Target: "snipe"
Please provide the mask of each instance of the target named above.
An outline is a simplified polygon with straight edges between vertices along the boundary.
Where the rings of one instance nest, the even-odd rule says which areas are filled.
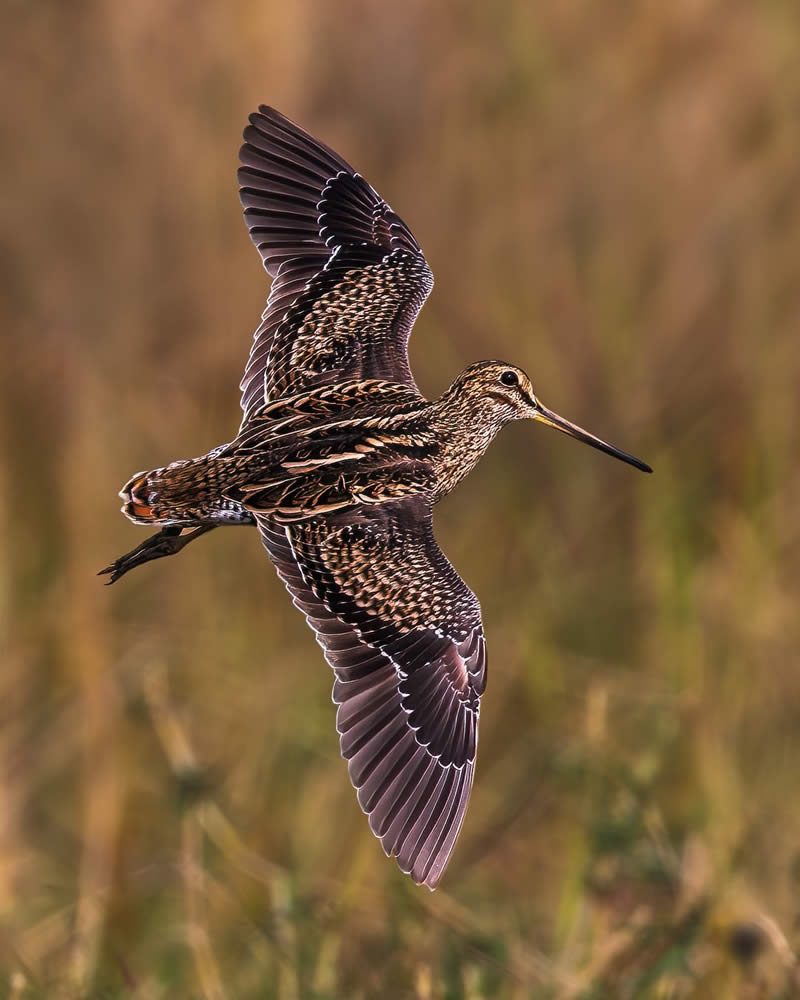
[[[479,602],[436,545],[431,508],[472,469],[502,426],[513,419],[535,419],[648,472],[650,467],[558,416],[539,402],[524,371],[500,361],[478,362],[461,373],[441,397],[430,402],[420,394],[408,365],[407,344],[412,325],[434,283],[429,266],[411,231],[361,176],[329,148],[272,109],[263,106],[250,119],[241,153],[240,193],[250,233],[273,283],[241,383],[243,418],[236,438],[203,456],[133,476],[121,492],[124,513],[135,523],[162,525],[158,533],[102,571],[113,582],[136,565],[177,552],[200,535],[222,525],[254,525],[290,594],[316,633],[335,676],[333,691],[341,747],[358,799],[384,849],[417,882],[434,888],[440,881],[463,821],[472,783],[478,732],[479,703],[486,684],[487,662]]]

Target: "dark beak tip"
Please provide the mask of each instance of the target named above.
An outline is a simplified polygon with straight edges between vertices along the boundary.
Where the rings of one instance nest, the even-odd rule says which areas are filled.
[[[569,421],[539,403],[536,408],[538,418],[548,425],[573,438],[649,474],[654,471],[651,467],[634,456],[619,449]]]

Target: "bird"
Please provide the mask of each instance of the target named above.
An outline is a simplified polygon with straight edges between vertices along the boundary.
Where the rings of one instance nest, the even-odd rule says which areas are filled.
[[[540,422],[648,473],[652,468],[558,415],[540,402],[525,371],[497,359],[470,364],[437,399],[426,399],[414,380],[406,349],[413,324],[433,286],[432,272],[411,230],[366,180],[332,149],[271,107],[261,105],[245,129],[238,174],[245,223],[272,283],[240,385],[242,417],[236,437],[201,456],[133,475],[120,492],[123,513],[135,524],[160,527],[158,532],[99,572],[113,583],[136,566],[177,553],[196,538],[225,525],[255,526],[281,580],[316,636],[334,676],[332,695],[341,750],[361,807],[384,850],[414,882],[434,890],[440,882],[463,823],[473,783],[481,699],[487,683],[487,653],[480,604],[435,541],[431,509],[471,471],[505,423],[522,419]]]

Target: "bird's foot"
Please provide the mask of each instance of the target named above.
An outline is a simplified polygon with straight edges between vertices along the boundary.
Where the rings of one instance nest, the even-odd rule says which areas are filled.
[[[178,553],[191,541],[213,529],[216,525],[200,525],[190,530],[177,526],[166,526],[161,531],[147,539],[131,551],[117,559],[108,566],[99,571],[98,575],[110,575],[107,586],[115,582],[132,569],[149,561]]]

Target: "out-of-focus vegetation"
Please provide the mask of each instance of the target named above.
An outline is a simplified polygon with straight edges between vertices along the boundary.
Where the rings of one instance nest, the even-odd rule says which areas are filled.
[[[633,4],[568,2],[222,3],[6,0],[0,25],[3,143],[0,227],[2,258],[0,668],[0,997],[199,998],[782,998],[796,996],[800,879],[800,404],[800,140],[800,7],[791,1],[679,0]],[[116,491],[133,471],[203,452],[236,431],[239,375],[269,286],[241,221],[234,174],[245,115],[265,100],[327,140],[361,170],[414,228],[438,279],[411,345],[422,388],[437,394],[468,361],[501,356],[527,368],[544,402],[655,465],[651,478],[532,425],[507,429],[469,480],[437,512],[441,543],[483,601],[491,664],[473,803],[441,891],[429,895],[395,870],[369,832],[338,755],[328,668],[250,530],[218,531],[176,559],[146,567],[105,590],[95,571],[144,537],[118,515]]]

